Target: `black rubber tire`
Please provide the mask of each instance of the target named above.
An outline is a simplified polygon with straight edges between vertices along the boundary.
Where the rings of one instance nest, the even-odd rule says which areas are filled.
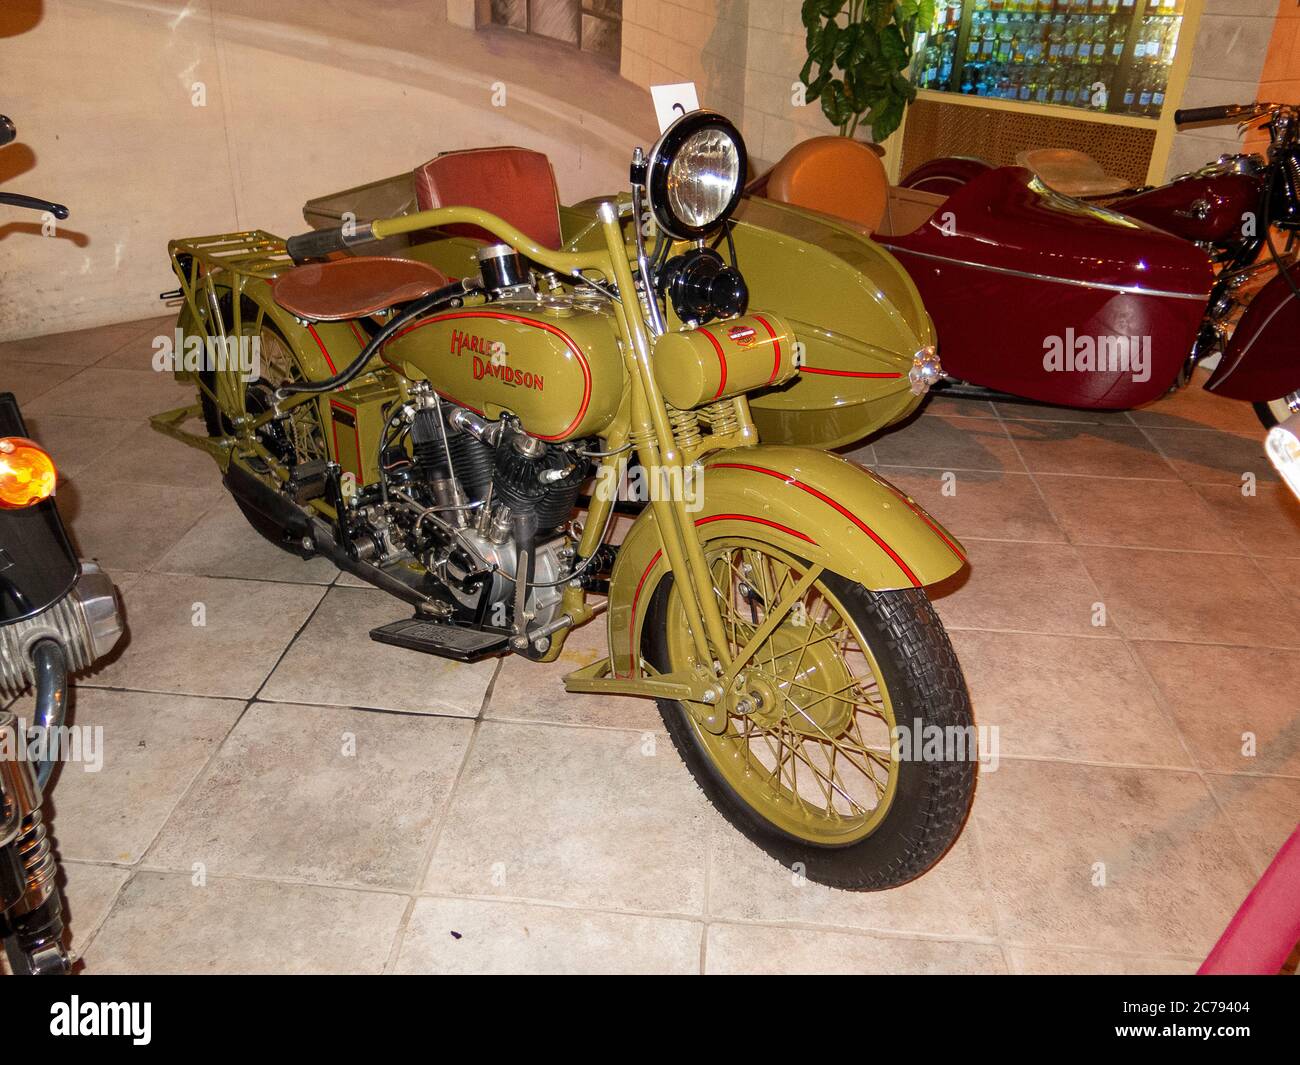
[[[823,846],[797,838],[761,817],[727,782],[696,738],[687,708],[675,701],[658,700],[659,710],[676,749],[706,796],[726,819],[763,850],[790,869],[798,864],[809,881],[849,890],[872,891],[897,887],[922,875],[941,858],[961,833],[973,797],[976,773],[974,761],[911,761],[897,764],[898,784],[890,809],[874,833],[859,841],[839,847]],[[821,578],[858,625],[873,652],[890,694],[897,723],[944,727],[972,725],[973,717],[964,677],[948,637],[923,590],[873,592],[829,572]],[[669,669],[666,633],[671,574],[659,584],[648,608],[642,644],[646,659],[660,671]]]

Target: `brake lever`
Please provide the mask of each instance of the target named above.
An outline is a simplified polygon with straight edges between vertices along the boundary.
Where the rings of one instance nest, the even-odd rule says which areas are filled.
[[[0,192],[0,204],[51,213],[56,219],[62,220],[68,218],[70,213],[69,208],[64,205],[34,197],[18,194]]]

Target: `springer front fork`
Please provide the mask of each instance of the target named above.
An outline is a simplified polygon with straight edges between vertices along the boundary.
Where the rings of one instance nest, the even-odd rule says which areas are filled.
[[[0,934],[11,971],[21,975],[55,975],[69,972],[70,960],[62,945],[63,925],[62,908],[56,882],[57,863],[46,834],[41,811],[42,793],[31,763],[20,755],[19,722],[13,712],[0,712]]]

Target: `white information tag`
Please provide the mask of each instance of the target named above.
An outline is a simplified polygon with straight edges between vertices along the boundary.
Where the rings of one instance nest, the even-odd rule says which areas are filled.
[[[683,114],[700,108],[695,82],[661,85],[652,85],[650,89],[661,134],[675,120]]]

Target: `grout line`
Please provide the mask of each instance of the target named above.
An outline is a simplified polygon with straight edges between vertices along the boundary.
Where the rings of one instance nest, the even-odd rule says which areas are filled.
[[[409,926],[416,902],[426,881],[444,828],[450,817],[457,791],[471,759],[475,744],[499,676],[507,659],[503,657],[497,660],[496,668],[486,687],[478,712],[473,720],[463,756],[441,805],[441,809],[436,817],[425,852],[415,879],[408,903],[396,930],[383,970],[384,974],[391,974],[395,969]]]

